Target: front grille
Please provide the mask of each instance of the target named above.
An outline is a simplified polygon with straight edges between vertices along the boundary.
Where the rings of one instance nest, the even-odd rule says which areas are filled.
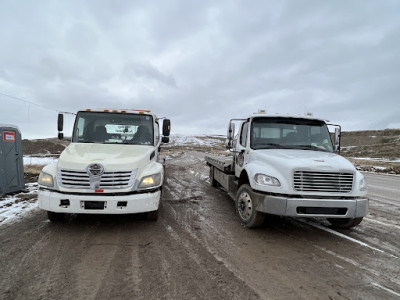
[[[134,181],[136,173],[136,170],[131,170],[127,171],[106,171],[101,175],[101,179],[98,188],[101,189],[117,189],[126,188],[132,185]],[[58,179],[59,185],[66,188],[89,189],[91,188],[91,183],[89,174],[86,171],[82,170],[58,169]]]
[[[323,172],[299,171],[295,171],[293,176],[294,188],[296,191],[307,192],[326,192],[343,193],[347,193],[351,192],[353,185],[353,181],[354,173]]]

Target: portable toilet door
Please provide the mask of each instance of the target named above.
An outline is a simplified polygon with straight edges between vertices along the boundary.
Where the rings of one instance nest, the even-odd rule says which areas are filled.
[[[24,179],[23,156],[21,134],[17,126],[9,125],[0,125],[0,192],[0,196],[10,193],[18,192],[24,190],[25,186]]]

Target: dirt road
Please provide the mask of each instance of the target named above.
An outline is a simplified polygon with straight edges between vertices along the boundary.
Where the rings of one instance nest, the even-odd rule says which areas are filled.
[[[285,218],[275,218],[258,230],[250,230],[242,227],[235,216],[233,202],[223,191],[209,187],[208,172],[202,154],[192,152],[179,154],[167,161],[166,172],[167,178],[161,205],[159,219],[156,223],[143,220],[143,216],[71,216],[66,223],[53,224],[48,221],[45,213],[37,209],[22,221],[0,226],[0,299],[108,299],[112,298],[135,299],[391,299],[400,299],[400,204],[399,195],[400,177],[367,174],[371,204],[370,215],[357,227],[352,230],[335,231],[323,220],[313,220]]]

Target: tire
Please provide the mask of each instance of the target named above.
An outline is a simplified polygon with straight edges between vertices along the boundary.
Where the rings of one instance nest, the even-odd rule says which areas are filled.
[[[363,219],[363,217],[358,217],[360,218],[328,218],[328,221],[335,227],[344,229],[348,229],[356,226],[360,224]]]
[[[52,222],[60,222],[65,220],[65,214],[63,213],[59,213],[48,211],[47,210],[47,215],[49,220]]]
[[[146,214],[147,220],[152,221],[157,221],[158,217],[158,211],[160,210],[157,210],[153,211],[147,212],[147,216]]]
[[[210,175],[209,173],[210,180],[212,187],[219,187],[219,183],[214,179],[214,167],[212,166],[210,166]]]
[[[236,205],[236,211],[242,225],[248,228],[254,228],[259,226],[263,223],[265,218],[265,214],[257,211],[256,208],[257,204],[253,192],[251,188],[248,184],[243,184],[239,189],[236,196],[235,207]]]

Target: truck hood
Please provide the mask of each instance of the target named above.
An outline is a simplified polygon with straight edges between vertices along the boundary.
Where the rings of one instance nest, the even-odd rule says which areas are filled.
[[[327,152],[307,150],[285,149],[266,149],[262,150],[252,150],[251,163],[264,164],[272,166],[278,170],[284,168],[287,170],[299,169],[304,170],[337,171],[355,171],[354,166],[346,159],[339,155],[333,153]]]
[[[149,163],[151,154],[154,150],[154,146],[136,145],[104,144],[71,143],[62,153],[58,162],[58,167],[61,168],[81,170],[86,168],[89,164],[96,163],[102,164],[106,170],[112,171],[121,170],[130,170],[139,168]]]

